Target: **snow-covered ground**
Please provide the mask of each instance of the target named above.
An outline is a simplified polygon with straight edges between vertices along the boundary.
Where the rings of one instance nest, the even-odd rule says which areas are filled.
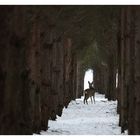
[[[49,128],[47,132],[45,131],[41,131],[41,134],[44,135],[121,135],[121,129],[118,125],[119,119],[119,115],[117,115],[116,110],[117,105],[117,101],[106,101],[108,100],[103,97],[105,96],[97,93],[96,92],[95,98],[96,102],[95,104],[91,104],[90,98],[88,101],[89,103],[88,105],[83,103],[83,97],[79,99],[76,99],[76,101],[71,101],[67,109],[64,108],[63,111],[62,117],[57,117],[57,120],[55,121],[49,121]]]

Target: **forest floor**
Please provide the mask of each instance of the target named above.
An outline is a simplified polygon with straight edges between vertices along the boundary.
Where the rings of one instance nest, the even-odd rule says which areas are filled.
[[[121,129],[118,125],[119,121],[119,116],[116,112],[117,106],[117,101],[108,101],[103,95],[96,93],[95,98],[96,102],[95,104],[91,104],[90,98],[88,101],[89,104],[88,105],[83,103],[83,97],[74,101],[71,101],[67,109],[64,108],[63,111],[62,117],[58,117],[57,115],[57,120],[55,121],[49,121],[49,127],[48,131],[41,131],[41,134],[44,135],[123,135],[125,134],[121,134]]]

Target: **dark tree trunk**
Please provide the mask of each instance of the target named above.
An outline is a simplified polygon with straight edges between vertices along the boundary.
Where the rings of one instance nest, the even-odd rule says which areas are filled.
[[[77,61],[77,85],[76,94],[76,98],[81,98],[79,97],[83,96],[84,84],[84,74],[85,74],[82,68],[82,65],[80,61]]]
[[[140,7],[136,7],[135,12],[136,16],[134,17],[136,17],[135,21],[136,19],[135,29],[136,27],[135,38],[135,86],[134,90],[135,96],[135,111],[134,126],[135,131],[134,132],[135,135],[139,135],[140,133],[140,111],[139,113],[140,107],[140,92],[139,94],[140,88],[140,17],[138,13],[140,12]]]
[[[107,91],[106,98],[108,98],[108,100],[116,100],[116,74],[115,59],[115,54],[112,53],[109,57],[108,60],[109,58],[108,63],[108,87]]]
[[[126,52],[125,52],[127,43],[126,40],[126,29],[127,19],[126,10],[123,11],[122,9],[121,18],[121,63],[120,78],[120,86],[121,102],[121,111],[120,120],[120,124],[122,128],[122,132],[127,129],[128,121],[127,113],[128,111],[128,101],[127,103],[128,99],[127,91],[126,78],[126,73],[127,75],[126,70],[125,72],[127,66],[126,65]]]

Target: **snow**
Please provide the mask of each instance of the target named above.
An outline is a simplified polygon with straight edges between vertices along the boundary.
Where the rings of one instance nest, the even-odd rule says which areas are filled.
[[[117,105],[117,101],[108,101],[103,95],[96,93],[95,96],[96,103],[94,104],[91,103],[90,99],[88,99],[88,105],[83,103],[83,97],[74,101],[71,101],[67,109],[65,109],[64,107],[62,116],[60,117],[57,116],[57,120],[55,121],[53,121],[49,120],[49,129],[46,131],[41,131],[41,134],[44,135],[121,135],[121,129],[118,125],[119,121],[119,116],[116,112]]]

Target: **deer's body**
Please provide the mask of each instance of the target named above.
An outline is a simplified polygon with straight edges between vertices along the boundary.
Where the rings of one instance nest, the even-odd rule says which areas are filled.
[[[95,90],[92,85],[94,83],[92,82],[93,83],[88,82],[89,84],[89,88],[85,90],[84,91],[84,103],[85,105],[85,101],[88,105],[88,101],[87,101],[89,97],[91,100],[91,102],[92,104],[94,99],[94,104],[95,102]],[[93,96],[93,100],[92,99]]]

